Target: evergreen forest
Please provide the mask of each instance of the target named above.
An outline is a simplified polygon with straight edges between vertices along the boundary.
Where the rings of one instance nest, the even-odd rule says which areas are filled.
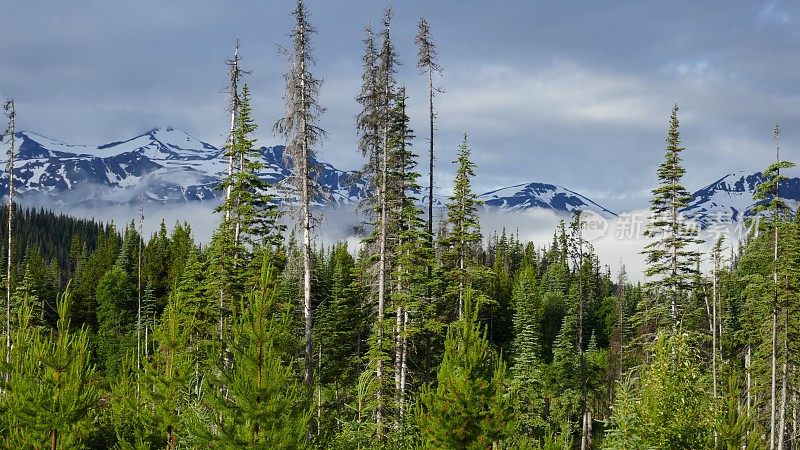
[[[175,449],[211,448],[320,449],[791,449],[799,443],[800,410],[797,335],[800,330],[800,220],[781,196],[782,172],[794,165],[779,158],[765,169],[756,196],[760,217],[741,241],[704,242],[678,211],[687,204],[678,105],[664,117],[666,136],[663,159],[653,179],[643,281],[630,281],[623,263],[601,260],[584,234],[584,216],[579,210],[553,230],[551,243],[541,246],[521,240],[517,231],[483,232],[479,215],[482,205],[472,188],[477,172],[468,134],[464,133],[455,162],[437,160],[438,170],[456,173],[445,206],[433,208],[434,137],[440,70],[431,26],[421,18],[414,43],[419,70],[428,90],[411,93],[396,76],[399,63],[389,7],[378,27],[364,33],[361,90],[352,93],[361,111],[352,121],[370,194],[358,207],[365,218],[357,243],[321,243],[315,158],[327,136],[320,126],[322,77],[314,73],[314,29],[306,4],[298,0],[286,51],[285,116],[270,124],[256,124],[251,107],[252,95],[238,49],[228,62],[230,130],[224,150],[229,172],[219,189],[222,200],[208,219],[217,226],[209,242],[196,241],[190,223],[163,224],[147,237],[139,220],[122,225],[81,219],[15,203],[13,184],[0,214],[0,265],[5,294],[0,365],[0,437],[6,448]],[[261,168],[255,134],[260,125],[279,135],[296,170],[285,185],[273,186],[256,175]],[[428,130],[411,130],[406,101],[412,95],[426,98]],[[13,170],[14,140],[4,142]],[[6,109],[13,136],[13,102]]]

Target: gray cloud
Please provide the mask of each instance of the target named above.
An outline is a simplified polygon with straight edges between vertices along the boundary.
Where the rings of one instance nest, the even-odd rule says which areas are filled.
[[[537,180],[565,185],[618,210],[643,205],[655,181],[655,170],[662,157],[667,118],[673,101],[680,103],[688,188],[696,189],[733,170],[758,170],[770,161],[772,124],[781,121],[786,158],[800,158],[800,72],[799,7],[787,1],[642,2],[538,2],[511,0],[496,4],[475,0],[429,2],[414,0],[396,3],[394,35],[404,65],[397,75],[408,86],[418,153],[426,149],[425,86],[414,64],[415,50],[411,44],[419,16],[429,18],[445,71],[440,83],[447,91],[439,97],[439,179],[445,190],[452,176],[452,161],[463,132],[468,130],[478,168],[477,190]],[[0,46],[0,94],[17,98],[20,127],[73,143],[101,143],[131,136],[158,125],[172,125],[218,145],[225,133],[225,64],[237,36],[242,39],[245,64],[254,71],[249,78],[261,144],[277,144],[270,125],[281,115],[284,60],[276,54],[276,44],[286,45],[293,1],[159,1],[113,2],[94,0],[67,2],[50,1],[4,2]],[[367,0],[332,2],[317,0],[308,2],[317,28],[317,74],[325,79],[321,101],[328,109],[321,123],[331,136],[322,149],[322,157],[345,169],[361,164],[355,149],[354,117],[358,110],[353,98],[359,85],[362,30],[367,23],[379,24],[383,4]]]

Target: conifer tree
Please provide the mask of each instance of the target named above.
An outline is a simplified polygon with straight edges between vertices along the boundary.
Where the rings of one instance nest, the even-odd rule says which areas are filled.
[[[229,135],[226,144],[226,150],[225,155],[228,159],[228,177],[232,178],[236,166],[235,159],[237,156],[235,148],[235,132],[238,120],[237,119],[240,109],[240,98],[239,83],[243,75],[249,72],[241,68],[239,52],[240,46],[239,40],[237,38],[235,46],[234,58],[226,61],[228,68],[229,77],[228,95],[230,119],[230,126]],[[232,194],[233,184],[228,184],[225,188],[225,201],[230,201]],[[231,209],[225,210],[225,221],[231,220]]]
[[[615,297],[615,314],[616,318],[612,338],[611,352],[614,363],[614,368],[613,379],[618,379],[622,376],[626,369],[625,350],[628,325],[628,313],[627,309],[629,288],[627,271],[625,265],[622,264],[617,279]]]
[[[584,241],[583,233],[582,211],[578,210],[574,213],[573,221],[571,225],[570,253],[577,277],[577,307],[578,311],[577,338],[577,349],[579,357],[579,373],[578,378],[580,385],[581,435],[581,449],[585,450],[588,446],[589,434],[589,412],[587,408],[587,391],[586,363],[584,351],[584,333],[586,309],[584,281],[587,277],[584,263],[585,259],[591,257],[591,246]],[[589,247],[588,251],[584,249],[587,245]]]
[[[219,322],[219,310],[211,299],[215,297],[213,288],[209,289],[206,277],[204,273],[204,264],[200,260],[201,256],[197,250],[193,250],[190,254],[183,271],[173,292],[177,306],[185,321],[184,326],[188,333],[188,348],[205,359],[204,364],[215,364],[219,358],[210,357],[213,353],[214,348],[219,344],[219,340],[215,338],[215,332]]]
[[[390,154],[389,145],[390,133],[391,103],[395,89],[395,73],[396,67],[399,63],[390,35],[393,11],[390,5],[386,8],[384,17],[381,48],[376,69],[376,87],[378,111],[378,116],[381,138],[379,201],[378,238],[378,280],[377,284],[378,306],[376,323],[377,327],[377,351],[381,353],[385,336],[384,324],[387,293],[389,289],[386,285],[390,264],[388,243],[389,235],[389,162]],[[378,389],[376,393],[377,401],[376,421],[379,440],[383,441],[384,435],[383,418],[384,414],[383,393],[383,355],[377,354],[375,358],[377,366],[376,373]]]
[[[379,198],[381,157],[382,151],[380,135],[382,130],[380,125],[382,119],[381,112],[382,106],[378,83],[378,72],[379,57],[375,43],[375,36],[370,26],[365,28],[364,53],[362,57],[362,84],[356,99],[362,109],[356,118],[356,128],[359,140],[358,145],[359,153],[367,159],[360,173],[372,188],[367,192],[366,205],[359,205],[369,214],[373,214],[376,209]]]
[[[577,421],[581,416],[582,385],[581,374],[581,359],[579,349],[577,345],[578,325],[577,286],[573,286],[570,294],[571,306],[564,318],[559,332],[552,346],[553,357],[545,373],[545,394],[550,400],[550,419],[552,428],[561,429],[570,433],[580,432],[580,428],[576,427]]]
[[[433,73],[441,73],[441,68],[437,62],[437,52],[436,47],[431,38],[430,31],[430,26],[425,18],[421,18],[418,24],[418,32],[415,38],[418,52],[417,65],[421,72],[426,73],[428,78],[428,89],[430,133],[429,138],[429,159],[428,212],[428,234],[433,237],[434,171],[434,123],[435,119],[434,104],[434,97],[436,92],[441,92],[440,88],[435,88],[433,82]]]
[[[426,448],[488,448],[498,444],[511,433],[513,418],[509,393],[505,381],[506,366],[502,359],[491,349],[484,330],[477,321],[477,311],[473,304],[471,288],[467,287],[464,297],[464,310],[461,319],[451,325],[445,345],[444,359],[439,370],[436,389],[429,385],[424,387],[420,395],[420,406],[417,419]]]
[[[394,290],[391,298],[395,311],[395,348],[394,363],[396,412],[394,428],[401,429],[404,423],[406,413],[408,374],[409,341],[419,328],[428,326],[421,321],[429,314],[429,304],[423,301],[427,296],[428,288],[427,268],[431,266],[433,257],[429,238],[417,204],[416,194],[420,189],[417,179],[421,176],[416,171],[416,155],[411,151],[410,142],[414,132],[408,128],[409,119],[406,113],[405,89],[400,87],[392,112],[391,135],[389,145],[391,166],[388,174],[391,186],[387,198],[392,208],[394,217],[391,223],[391,233],[394,241],[392,270],[390,277]],[[412,315],[421,322],[414,325],[410,323]]]
[[[718,318],[718,290],[719,271],[721,270],[722,258],[722,248],[724,241],[724,237],[720,236],[712,249],[711,258],[712,256],[712,282],[711,317],[712,347],[712,390],[714,399],[717,400],[717,370],[718,348],[718,331],[719,327]]]
[[[313,362],[311,294],[312,290],[312,221],[311,202],[314,196],[319,190],[315,181],[315,148],[325,136],[325,132],[316,124],[324,109],[319,105],[318,100],[322,82],[311,74],[310,69],[314,62],[311,37],[317,31],[308,21],[308,12],[303,0],[299,0],[294,11],[295,25],[291,35],[293,42],[293,50],[290,60],[290,69],[286,76],[285,117],[275,124],[275,128],[287,141],[285,156],[291,159],[294,169],[292,180],[299,197],[301,211],[299,219],[302,231],[302,245],[304,274],[303,285],[303,311],[305,327],[305,383],[310,386],[312,380]]]
[[[514,328],[515,334],[513,343],[514,363],[511,371],[516,391],[515,406],[519,423],[519,428],[523,434],[531,438],[536,437],[543,429],[544,424],[541,417],[544,412],[544,407],[541,394],[542,386],[541,334],[542,309],[539,298],[538,283],[535,267],[527,264],[519,271],[513,293],[514,317]]]
[[[695,274],[694,262],[698,253],[690,247],[697,243],[696,232],[681,217],[680,210],[685,207],[691,196],[681,183],[685,170],[682,166],[680,154],[684,149],[681,145],[678,116],[678,107],[676,103],[673,108],[667,135],[665,157],[658,170],[659,186],[652,191],[653,196],[650,209],[651,219],[644,234],[654,240],[644,250],[647,266],[645,273],[650,280],[648,286],[656,300],[651,312],[651,317],[646,317],[645,321],[654,320],[662,326],[666,320],[674,332],[680,327],[683,304]]]
[[[773,138],[776,143],[776,162],[770,165],[762,174],[764,181],[757,186],[753,198],[760,202],[754,209],[754,213],[769,212],[770,225],[773,229],[773,285],[772,324],[771,367],[770,412],[770,431],[769,448],[776,448],[776,437],[778,439],[777,448],[782,448],[784,435],[785,407],[781,407],[781,413],[776,424],[776,417],[777,383],[779,308],[779,279],[778,274],[781,254],[781,250],[779,234],[780,224],[788,209],[787,203],[781,196],[781,182],[787,178],[781,174],[781,169],[786,169],[794,167],[793,163],[781,160],[779,139],[780,133],[780,127],[776,123],[773,133]],[[785,383],[782,392],[782,403],[785,405],[786,390]],[[785,359],[783,376],[784,384],[787,380]],[[788,329],[788,323],[784,323],[784,327]],[[786,349],[788,343],[783,346]]]
[[[189,417],[199,401],[202,379],[198,374],[198,365],[201,354],[193,347],[192,336],[193,322],[197,319],[189,308],[183,294],[179,293],[171,295],[156,329],[154,339],[155,349],[152,359],[146,361],[142,377],[141,406],[136,418],[139,422],[137,439],[154,447],[164,447],[165,442],[168,449],[178,449],[187,444],[190,438]]]
[[[277,281],[276,275],[268,259],[264,258],[261,280],[257,289],[246,297],[233,326],[231,343],[232,363],[229,368],[223,368],[218,377],[212,380],[208,389],[208,413],[198,419],[192,431],[194,438],[204,446],[228,448],[304,448],[311,413],[305,405],[302,384],[297,381],[292,371],[291,355],[282,343],[292,340],[292,331],[287,312],[275,309]]]
[[[72,332],[67,315],[69,308],[70,295],[68,289],[59,299],[57,308],[59,317],[56,327],[52,332],[30,327],[31,312],[28,304],[19,309],[19,319],[14,348],[9,356],[9,377],[3,402],[11,421],[10,432],[5,439],[10,448],[56,448],[79,447],[89,433],[99,394],[94,377],[95,371],[90,359],[89,337],[86,328]]]
[[[242,286],[240,272],[231,253],[231,249],[234,248],[233,231],[230,223],[222,220],[212,236],[208,251],[208,285],[209,299],[213,298],[217,309],[217,340],[221,343],[220,358],[226,365],[230,362],[230,358],[228,345],[231,322],[231,317],[233,313],[233,300],[242,294],[244,290]]]
[[[144,332],[143,355],[146,360],[150,354],[150,341],[152,338],[153,327],[155,323],[156,315],[156,301],[155,290],[151,281],[147,282],[142,300],[143,334]]]
[[[362,59],[362,87],[356,99],[363,108],[356,119],[359,136],[359,150],[367,159],[363,172],[369,183],[371,196],[366,200],[366,208],[372,219],[373,231],[365,240],[370,252],[375,258],[373,270],[375,278],[376,316],[372,333],[374,342],[371,346],[370,359],[375,363],[375,390],[377,409],[375,413],[376,425],[379,440],[384,441],[385,400],[384,393],[385,372],[383,351],[386,344],[385,313],[390,287],[387,282],[391,271],[390,215],[391,205],[389,172],[391,168],[390,144],[393,100],[397,98],[395,76],[396,68],[399,64],[390,33],[393,10],[388,6],[385,11],[379,51],[376,47],[371,29],[367,28],[367,35],[364,41],[365,53]]]
[[[608,449],[654,448],[698,448],[713,448],[713,402],[708,391],[707,377],[702,372],[697,351],[689,346],[686,334],[673,334],[667,335],[662,332],[656,337],[652,360],[644,367],[638,379],[629,380],[621,384],[607,427],[605,445]]]
[[[367,319],[363,304],[364,293],[358,282],[354,258],[350,254],[345,242],[334,246],[330,253],[328,265],[331,273],[331,286],[329,295],[319,305],[314,333],[317,346],[323,350],[320,362],[319,380],[322,385],[326,386],[331,398],[327,398],[324,405],[337,420],[347,413],[347,407],[354,395],[349,388],[358,375],[362,367],[361,360],[365,346]]]
[[[114,373],[124,367],[123,363],[128,353],[134,355],[135,345],[135,302],[134,287],[128,275],[119,265],[114,265],[100,280],[96,288],[98,329],[97,334],[97,343],[98,355],[101,359],[101,366],[106,373]]]
[[[467,143],[467,134],[465,133],[459,149],[457,161],[453,162],[458,164],[454,184],[454,193],[447,205],[447,233],[441,244],[445,249],[445,255],[448,285],[448,296],[456,300],[457,311],[459,318],[463,311],[463,300],[465,287],[471,280],[470,269],[475,265],[473,255],[476,247],[481,241],[481,234],[478,213],[478,207],[481,203],[476,194],[472,191],[471,180],[475,175],[475,165],[470,159],[470,149]]]
[[[234,313],[235,300],[245,289],[245,268],[248,264],[249,252],[261,245],[275,244],[280,238],[279,212],[272,196],[268,191],[270,185],[260,177],[259,172],[263,166],[260,152],[256,147],[256,140],[252,135],[258,127],[252,118],[249,86],[244,84],[240,95],[236,100],[238,111],[234,116],[234,127],[227,152],[234,162],[235,168],[223,181],[219,188],[231,193],[215,211],[224,213],[226,219],[221,222],[212,237],[209,255],[209,269],[212,274],[211,283],[218,308],[216,315],[218,319],[217,330],[218,339],[222,344],[222,359],[228,363],[227,340],[230,327],[229,317]]]
[[[251,97],[248,85],[244,84],[239,102],[239,108],[233,133],[233,138],[228,153],[238,161],[238,166],[234,172],[223,180],[220,188],[230,191],[230,195],[216,210],[232,218],[229,225],[233,232],[234,255],[237,260],[243,260],[244,245],[251,248],[255,245],[272,244],[278,241],[280,229],[278,221],[278,210],[271,195],[268,191],[270,185],[259,176],[259,172],[263,167],[260,150],[256,148],[256,139],[252,136],[259,126],[253,121],[250,103]],[[239,261],[236,265],[244,265],[244,261]]]

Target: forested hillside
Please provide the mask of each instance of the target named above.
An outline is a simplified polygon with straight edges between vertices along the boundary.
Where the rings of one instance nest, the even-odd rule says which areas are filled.
[[[197,243],[187,222],[143,236],[141,221],[120,227],[19,207],[14,201],[13,182],[0,220],[6,291],[0,371],[0,435],[7,448],[193,448],[678,449],[796,448],[800,411],[797,393],[798,286],[800,282],[800,221],[781,196],[782,172],[794,165],[780,159],[780,129],[775,127],[776,161],[762,172],[751,231],[741,242],[716,241],[707,255],[695,228],[679,214],[691,197],[681,183],[685,173],[677,104],[669,117],[664,158],[653,178],[644,283],[629,281],[624,264],[600,260],[584,233],[586,226],[580,210],[554,230],[551,244],[540,246],[520,240],[518,232],[482,233],[474,184],[476,170],[466,132],[451,168],[456,177],[440,221],[420,198],[433,190],[436,75],[440,69],[427,20],[420,20],[417,37],[418,65],[428,82],[429,145],[417,155],[406,104],[409,93],[395,76],[399,59],[390,35],[392,12],[387,8],[380,30],[366,32],[356,126],[368,194],[360,206],[368,218],[357,245],[318,243],[319,214],[313,203],[321,189],[312,162],[327,134],[319,127],[321,79],[313,75],[312,28],[303,0],[295,8],[286,78],[285,116],[274,123],[296,171],[280,189],[285,201],[277,202],[273,187],[257,175],[261,166],[249,89],[238,50],[229,62],[230,134],[223,154],[228,173],[217,190],[222,203],[208,219],[217,225],[210,243]],[[10,137],[15,135],[13,101],[7,104]],[[13,173],[14,142],[11,138],[7,173]]]

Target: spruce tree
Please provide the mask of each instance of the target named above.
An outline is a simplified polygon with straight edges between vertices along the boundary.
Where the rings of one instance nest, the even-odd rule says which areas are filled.
[[[681,183],[685,170],[682,166],[680,154],[684,149],[681,145],[678,116],[678,104],[673,107],[667,135],[665,157],[658,169],[659,186],[653,190],[650,209],[651,216],[644,235],[654,240],[645,247],[644,253],[647,265],[645,274],[650,280],[647,285],[655,302],[644,321],[654,321],[661,326],[668,325],[676,332],[680,326],[685,299],[691,286],[696,270],[694,264],[697,252],[690,247],[697,243],[696,232],[681,216],[681,209],[686,206],[691,196]]]
[[[771,366],[770,413],[770,437],[769,442],[770,448],[776,448],[776,438],[778,439],[777,448],[783,448],[785,417],[786,385],[788,377],[786,373],[787,364],[785,360],[788,356],[788,340],[783,344],[784,354],[784,362],[781,411],[776,424],[777,407],[776,409],[777,390],[778,340],[779,317],[780,311],[784,309],[784,329],[788,329],[788,309],[779,304],[779,268],[781,256],[780,233],[781,223],[788,210],[788,205],[781,195],[781,182],[787,178],[781,174],[781,169],[787,169],[795,166],[792,162],[780,160],[780,127],[776,123],[773,133],[773,138],[776,143],[776,161],[765,170],[762,175],[764,181],[757,186],[753,198],[759,202],[754,209],[754,213],[769,212],[769,225],[773,230],[773,253],[772,270],[773,284],[772,326]]]
[[[519,422],[518,426],[522,433],[531,438],[538,436],[543,430],[544,424],[541,416],[545,412],[541,394],[542,388],[543,365],[540,357],[541,351],[541,332],[542,310],[539,297],[538,282],[535,268],[528,264],[522,268],[518,274],[513,293],[514,316],[513,365],[511,371],[516,392],[515,408]]]
[[[235,146],[236,138],[235,134],[238,120],[237,119],[240,109],[240,101],[241,101],[239,84],[241,79],[244,74],[249,73],[240,66],[241,61],[239,53],[240,43],[238,38],[235,45],[234,57],[230,60],[225,61],[228,68],[229,77],[228,96],[230,119],[230,128],[225,150],[225,155],[228,159],[228,169],[227,174],[229,178],[232,178],[236,167],[237,157]],[[231,183],[225,186],[225,195],[224,200],[229,202],[231,198],[233,186]],[[231,209],[225,210],[225,221],[231,221]]]
[[[231,193],[216,210],[231,218],[228,225],[232,228],[234,248],[232,249],[237,260],[243,259],[245,249],[262,244],[274,244],[279,240],[280,226],[278,220],[278,210],[273,197],[269,192],[270,185],[259,176],[259,172],[263,167],[260,150],[256,146],[256,139],[252,136],[258,127],[252,117],[250,90],[247,84],[243,85],[239,104],[239,109],[234,127],[232,144],[227,151],[238,163],[237,169],[225,178],[219,188]],[[244,265],[244,261],[236,264]]]
[[[113,374],[124,367],[124,361],[128,353],[134,354],[135,348],[135,300],[134,287],[128,275],[119,265],[115,265],[100,280],[96,288],[98,329],[97,334],[97,349],[102,368],[106,373]]]
[[[334,246],[330,254],[328,264],[331,274],[331,287],[329,293],[319,305],[314,332],[317,346],[322,349],[319,374],[319,382],[325,387],[323,405],[326,420],[334,420],[338,422],[344,416],[348,415],[348,406],[355,396],[350,387],[362,368],[361,360],[365,347],[367,321],[368,317],[363,304],[365,295],[356,278],[355,261],[344,242]],[[332,423],[327,428],[337,427],[337,423]]]
[[[478,214],[478,206],[482,204],[476,194],[472,191],[471,180],[475,175],[475,165],[470,159],[470,149],[467,143],[467,136],[465,132],[462,143],[459,147],[458,158],[454,163],[458,164],[454,184],[454,192],[447,205],[447,233],[440,244],[445,248],[446,277],[448,281],[447,292],[448,298],[455,299],[458,318],[463,313],[463,300],[465,288],[472,280],[471,269],[476,266],[473,254],[482,240]]]
[[[392,112],[391,136],[389,141],[390,159],[390,170],[388,174],[391,188],[387,194],[394,215],[391,225],[391,236],[395,242],[393,246],[392,269],[390,276],[393,292],[391,300],[395,309],[395,342],[394,365],[396,414],[394,427],[401,430],[405,420],[409,374],[409,342],[421,328],[430,328],[425,322],[430,315],[430,304],[425,300],[429,291],[427,268],[431,266],[433,257],[429,236],[425,229],[425,224],[421,217],[422,213],[417,206],[417,193],[420,189],[418,182],[419,174],[416,170],[416,156],[411,150],[412,131],[408,127],[409,119],[406,112],[405,88],[400,88]],[[416,323],[412,324],[412,317]]]
[[[299,196],[300,208],[299,222],[302,230],[302,245],[304,274],[303,283],[303,311],[305,327],[305,383],[310,386],[313,372],[312,317],[311,293],[312,289],[312,221],[311,202],[315,194],[320,191],[315,180],[316,167],[314,167],[315,148],[325,136],[325,132],[316,124],[324,109],[319,105],[318,100],[322,82],[311,74],[310,69],[314,62],[312,52],[311,37],[317,31],[308,21],[308,12],[303,0],[298,0],[294,11],[295,25],[291,35],[293,42],[293,50],[289,63],[290,71],[286,74],[285,117],[275,124],[275,129],[287,140],[285,157],[290,158],[294,168],[293,183]]]
[[[427,223],[429,236],[433,236],[434,174],[434,123],[435,119],[434,102],[435,93],[442,91],[438,88],[435,88],[433,82],[433,73],[441,73],[441,68],[437,62],[437,50],[435,45],[431,38],[430,30],[430,26],[425,18],[421,18],[418,24],[418,32],[415,38],[415,42],[417,46],[417,66],[421,72],[426,73],[428,78],[429,122],[429,162],[428,173],[429,177],[428,192],[428,219]]]
[[[138,439],[154,447],[165,447],[171,449],[178,449],[190,442],[189,417],[195,409],[200,398],[202,379],[199,375],[198,366],[202,355],[192,342],[192,331],[196,317],[190,309],[183,294],[177,293],[170,296],[168,303],[155,330],[154,343],[155,350],[152,358],[146,361],[141,378],[140,401],[140,408],[136,416],[138,423]]]
[[[367,28],[367,35],[364,41],[365,53],[362,59],[362,86],[357,98],[362,110],[357,117],[357,128],[359,135],[359,150],[367,159],[363,172],[369,184],[369,195],[363,206],[367,211],[373,228],[372,233],[364,239],[370,254],[374,256],[373,274],[376,279],[373,283],[376,300],[376,316],[373,327],[370,359],[375,365],[375,390],[377,409],[375,413],[376,427],[379,440],[384,441],[385,400],[384,387],[386,374],[384,365],[387,348],[385,313],[391,286],[388,279],[391,273],[391,237],[390,210],[398,207],[390,205],[390,187],[391,154],[390,145],[393,101],[397,98],[395,75],[399,62],[391,37],[392,8],[388,6],[385,11],[381,35],[380,50],[377,49],[371,29]]]

